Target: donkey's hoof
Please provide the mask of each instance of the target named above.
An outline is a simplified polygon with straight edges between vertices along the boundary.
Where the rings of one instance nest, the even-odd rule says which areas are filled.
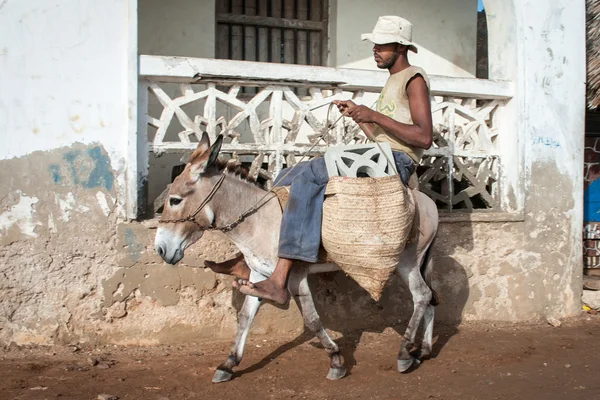
[[[420,360],[416,358],[412,357],[413,358],[407,359],[397,360],[397,368],[399,372],[404,373],[402,372],[407,372],[412,366],[416,367],[420,364]]]
[[[327,375],[327,379],[332,380],[338,380],[343,378],[346,374],[346,369],[345,367],[341,367],[339,368],[330,368],[328,373]]]
[[[219,369],[218,368],[215,372],[214,377],[213,375],[212,383],[219,383],[226,382],[231,380],[233,376],[233,372],[225,370]]]
[[[431,358],[431,350],[422,348],[417,351],[413,353],[410,354],[417,359],[422,361]]]

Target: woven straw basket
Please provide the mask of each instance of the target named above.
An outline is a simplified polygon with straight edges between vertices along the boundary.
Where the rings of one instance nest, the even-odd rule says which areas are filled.
[[[322,242],[328,257],[370,294],[376,301],[380,299],[384,286],[400,260],[400,255],[406,244],[411,231],[415,210],[412,195],[396,175],[377,178],[363,178],[331,177],[326,188],[326,195],[323,207]]]

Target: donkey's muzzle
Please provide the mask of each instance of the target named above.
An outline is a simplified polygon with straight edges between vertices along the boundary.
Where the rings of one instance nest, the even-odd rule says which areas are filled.
[[[164,245],[160,244],[162,245],[157,245],[155,249],[156,251],[163,260],[169,264],[174,265],[182,259],[184,255],[184,253],[181,249],[177,249],[170,255],[167,251]]]
[[[163,245],[157,245],[156,247],[156,251],[159,255],[163,260],[166,253],[166,252]]]

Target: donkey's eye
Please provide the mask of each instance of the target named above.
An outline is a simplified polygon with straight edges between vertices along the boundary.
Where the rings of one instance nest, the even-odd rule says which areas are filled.
[[[169,201],[170,206],[175,206],[181,203],[183,199],[175,197],[171,197],[170,196]]]

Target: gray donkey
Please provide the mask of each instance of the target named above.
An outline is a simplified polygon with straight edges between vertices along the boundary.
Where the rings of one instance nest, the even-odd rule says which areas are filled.
[[[217,161],[222,142],[222,136],[218,137],[211,148],[209,136],[205,133],[182,173],[173,181],[164,205],[164,209],[155,239],[155,250],[168,264],[175,264],[183,258],[185,249],[201,238],[205,230],[217,229],[226,233],[239,249],[251,270],[250,281],[255,282],[263,280],[271,274],[276,264],[280,223],[282,218],[282,210],[276,197],[254,183],[227,169],[225,164]],[[438,215],[436,205],[429,197],[415,190],[413,194],[417,205],[414,224],[419,231],[418,239],[407,244],[402,254],[402,260],[397,267],[397,271],[410,290],[414,306],[414,310],[402,339],[397,362],[397,371],[404,372],[417,365],[431,353],[434,316],[434,305],[438,304],[436,292],[431,289],[431,266],[429,253],[438,229]],[[344,378],[346,371],[338,346],[326,332],[317,313],[307,279],[307,275],[340,270],[334,263],[300,265],[293,268],[288,281],[288,289],[296,302],[302,314],[306,327],[317,336],[330,357],[330,367],[327,378],[334,380]],[[246,296],[238,317],[237,333],[230,355],[217,369],[212,382],[225,382],[232,378],[233,368],[241,362],[245,343],[250,326],[261,303],[257,297]],[[424,324],[424,332],[421,346],[414,357],[409,353],[415,341],[417,331],[422,320]]]

